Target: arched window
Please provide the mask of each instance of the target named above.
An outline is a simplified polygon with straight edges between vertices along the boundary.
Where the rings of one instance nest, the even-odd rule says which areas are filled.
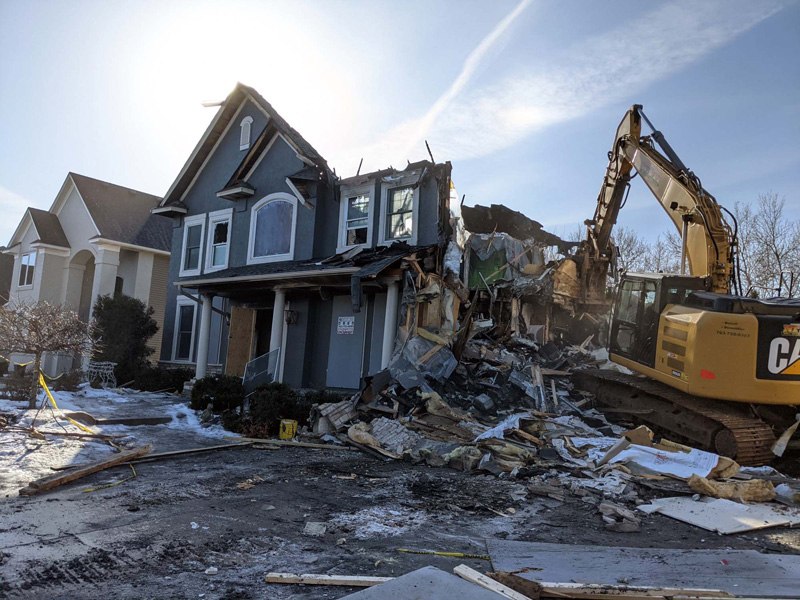
[[[252,263],[291,260],[294,255],[294,249],[297,200],[295,196],[283,192],[269,195],[254,205],[251,214],[249,250],[248,262]]]
[[[251,126],[253,122],[252,117],[248,116],[241,121],[240,126],[240,150],[245,150],[250,147],[251,135]]]

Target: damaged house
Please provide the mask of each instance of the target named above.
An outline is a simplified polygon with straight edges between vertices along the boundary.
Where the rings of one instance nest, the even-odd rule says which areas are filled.
[[[391,168],[341,179],[329,168],[324,158],[253,89],[238,83],[222,105],[155,213],[173,220],[172,255],[161,359],[163,366],[194,366],[198,378],[215,371],[243,377],[253,385],[274,379],[296,387],[360,388],[362,378],[385,369],[393,353],[402,304],[407,301],[408,272],[442,272],[446,245],[458,220],[450,176],[450,163],[415,162],[400,170]]]

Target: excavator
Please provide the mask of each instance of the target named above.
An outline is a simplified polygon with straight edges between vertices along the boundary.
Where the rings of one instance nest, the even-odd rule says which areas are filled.
[[[608,338],[609,359],[633,372],[632,376],[615,370],[586,370],[575,374],[579,386],[595,393],[600,408],[646,424],[689,443],[732,458],[745,465],[763,465],[775,458],[772,449],[777,437],[794,422],[800,400],[800,300],[783,298],[757,299],[744,295],[738,275],[737,220],[707,191],[645,115],[640,104],[632,106],[618,127],[593,219],[586,222],[588,233],[575,255],[579,281],[579,305],[597,307],[606,302],[609,273],[618,277]],[[627,200],[631,181],[638,174],[681,234],[681,273],[614,273],[617,253],[611,234],[619,212]],[[649,127],[651,134],[642,136],[642,122]]]

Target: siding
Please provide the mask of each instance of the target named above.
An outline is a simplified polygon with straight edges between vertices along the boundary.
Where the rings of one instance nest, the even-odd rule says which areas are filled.
[[[151,356],[151,362],[157,363],[162,345],[163,330],[164,326],[167,291],[169,284],[169,272],[170,258],[158,255],[154,259],[149,302],[150,306],[154,307],[154,313],[153,317],[158,324],[159,329],[149,342],[148,346],[152,347],[155,351]]]

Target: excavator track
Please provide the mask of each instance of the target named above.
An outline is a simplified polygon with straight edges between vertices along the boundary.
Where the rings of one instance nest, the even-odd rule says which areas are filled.
[[[768,464],[775,457],[771,450],[776,438],[770,425],[752,414],[749,405],[719,401],[690,395],[651,379],[607,370],[582,370],[573,372],[572,380],[577,387],[594,393],[601,411],[605,409],[610,414],[622,414],[668,432],[706,450],[735,459],[740,465],[757,466]]]

